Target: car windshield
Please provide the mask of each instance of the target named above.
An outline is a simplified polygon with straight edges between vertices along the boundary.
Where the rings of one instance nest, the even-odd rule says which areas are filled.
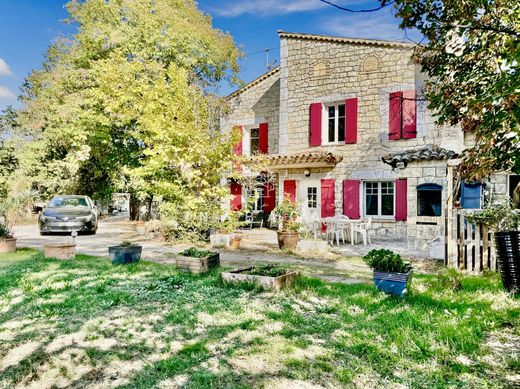
[[[88,204],[86,198],[82,197],[63,197],[57,196],[59,197],[55,197],[49,202],[48,207],[52,208],[77,207],[88,207]]]

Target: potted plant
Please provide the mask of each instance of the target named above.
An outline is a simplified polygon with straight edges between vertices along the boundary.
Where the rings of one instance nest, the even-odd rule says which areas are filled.
[[[362,258],[373,271],[373,276],[374,284],[378,290],[399,297],[403,297],[407,291],[408,286],[411,281],[412,271],[412,267],[410,263],[404,261],[400,255],[386,249],[376,249],[371,251]]]
[[[109,246],[108,249],[110,258],[113,264],[124,264],[136,262],[140,260],[142,251],[142,246],[133,243],[128,241],[125,241],[120,244],[116,246]]]
[[[293,202],[287,194],[282,203],[277,206],[273,211],[278,220],[278,230],[277,232],[279,248],[282,249],[286,249],[295,250],[298,244],[299,238],[299,231],[302,225],[297,221],[300,214],[300,210],[298,205],[294,200]]]
[[[470,212],[465,215],[466,219],[471,223],[482,224],[489,226],[494,232],[498,265],[500,270],[502,281],[505,288],[510,291],[520,291],[520,233],[519,229],[520,223],[520,210],[511,208],[509,200],[487,204],[483,210]]]
[[[253,283],[262,288],[278,291],[293,284],[294,280],[298,277],[298,271],[290,270],[273,265],[257,265],[226,272],[222,272],[222,279],[224,283]]]
[[[10,194],[0,199],[0,215],[1,219],[0,226],[0,253],[8,253],[16,251],[16,239],[13,235],[14,226],[22,220],[29,212],[28,210],[32,208],[32,204],[36,196],[36,192],[29,190],[20,191],[15,194]]]
[[[179,253],[176,257],[175,262],[177,267],[183,270],[186,270],[197,274],[206,272],[212,268],[212,267],[219,266],[220,262],[220,258],[219,253],[215,252],[207,251],[198,249],[194,247],[191,247]]]

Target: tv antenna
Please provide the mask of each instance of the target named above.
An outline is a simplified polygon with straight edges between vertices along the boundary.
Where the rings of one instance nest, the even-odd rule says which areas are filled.
[[[268,71],[274,68],[275,65],[277,61],[276,60],[276,59],[271,62],[269,62],[269,55],[270,49],[268,48],[267,47],[264,51],[266,55],[266,67]]]

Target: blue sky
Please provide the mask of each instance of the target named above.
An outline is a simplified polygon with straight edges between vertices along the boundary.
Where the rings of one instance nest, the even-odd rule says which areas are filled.
[[[199,8],[212,15],[214,26],[233,35],[235,41],[246,54],[241,63],[241,79],[248,82],[266,71],[266,56],[263,50],[270,47],[270,61],[279,60],[279,43],[277,30],[367,38],[406,40],[404,32],[398,29],[398,22],[392,15],[390,8],[367,14],[360,13],[352,14],[336,9],[317,0],[198,0]],[[74,33],[73,27],[62,22],[67,16],[63,6],[66,0],[0,0],[0,70],[0,110],[10,104],[17,105],[16,98],[25,77],[32,69],[39,68],[47,48],[54,38],[60,34]],[[362,0],[332,0],[337,4],[356,9],[364,9],[376,7],[378,2]],[[228,85],[222,85],[217,92],[224,94],[232,91]]]

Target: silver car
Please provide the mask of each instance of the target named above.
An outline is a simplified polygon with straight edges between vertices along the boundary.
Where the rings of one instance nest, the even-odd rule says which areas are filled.
[[[88,196],[70,195],[60,195],[54,197],[43,210],[39,218],[39,226],[41,235],[53,233],[62,233],[75,231],[81,233],[95,234],[98,227],[98,212],[96,207],[92,201]]]

